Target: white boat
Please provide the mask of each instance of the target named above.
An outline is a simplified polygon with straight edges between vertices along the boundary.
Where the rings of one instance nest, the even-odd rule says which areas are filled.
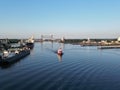
[[[26,41],[26,46],[31,49],[34,47],[34,40],[33,36]]]

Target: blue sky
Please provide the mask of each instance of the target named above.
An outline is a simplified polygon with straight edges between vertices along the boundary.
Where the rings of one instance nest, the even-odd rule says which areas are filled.
[[[63,36],[67,38],[88,38],[86,37],[95,38],[116,38],[120,36],[120,0],[0,0],[0,38],[5,38],[3,37],[12,38],[25,38],[31,36],[29,35],[33,35],[37,38],[40,38],[41,33],[42,34],[54,34],[56,38],[58,35],[59,37]]]

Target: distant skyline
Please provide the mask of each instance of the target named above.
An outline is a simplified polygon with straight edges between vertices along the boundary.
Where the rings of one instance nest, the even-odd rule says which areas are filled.
[[[0,0],[0,38],[27,38],[31,36],[32,34],[36,38],[40,38],[41,34],[48,34],[46,35],[52,34],[56,37],[60,37],[71,38],[98,38],[116,38],[120,36],[120,0]]]

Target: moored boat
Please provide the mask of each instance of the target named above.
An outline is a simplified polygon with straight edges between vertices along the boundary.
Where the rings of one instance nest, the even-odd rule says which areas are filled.
[[[26,49],[18,52],[16,51],[14,54],[10,55],[3,57],[5,56],[1,56],[0,61],[1,64],[11,63],[19,60],[30,54],[30,50],[28,49]],[[16,52],[17,52],[17,53],[16,54]]]
[[[34,40],[33,36],[26,41],[26,46],[31,49],[34,47]]]
[[[32,49],[34,47],[34,43],[27,42],[26,45],[28,48]]]

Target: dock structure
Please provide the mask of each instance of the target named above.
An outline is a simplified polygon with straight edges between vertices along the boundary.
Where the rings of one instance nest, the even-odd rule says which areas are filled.
[[[120,45],[115,45],[117,46],[99,46],[98,49],[120,49]]]

